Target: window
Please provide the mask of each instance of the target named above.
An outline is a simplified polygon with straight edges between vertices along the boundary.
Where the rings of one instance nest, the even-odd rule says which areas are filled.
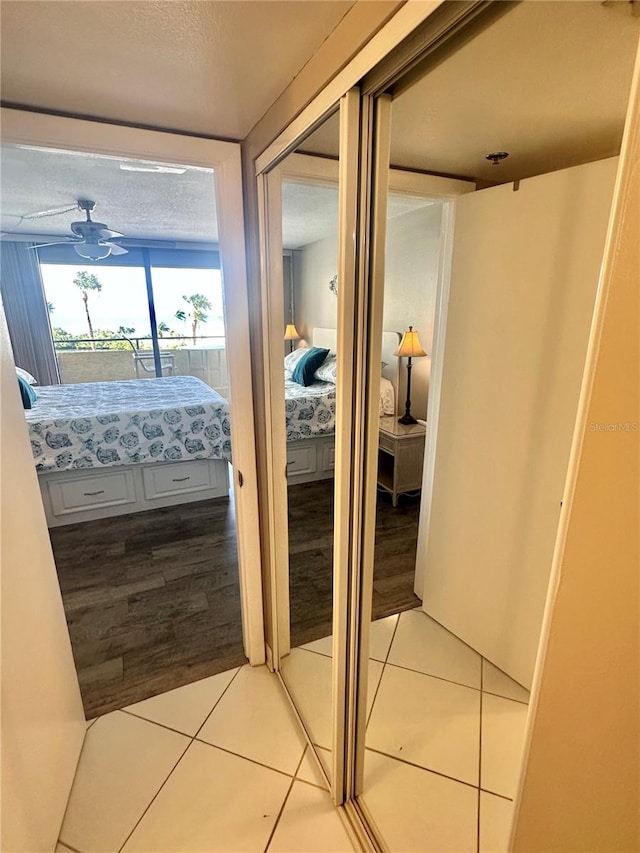
[[[226,365],[223,298],[218,253],[213,251],[132,249],[126,256],[79,264],[65,246],[40,249],[40,267],[62,381],[66,383],[109,381],[172,375],[196,375],[224,395],[228,388]]]

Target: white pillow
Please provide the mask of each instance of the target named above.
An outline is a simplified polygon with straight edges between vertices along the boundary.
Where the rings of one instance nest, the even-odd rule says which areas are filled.
[[[18,376],[19,376],[30,385],[37,385],[38,383],[35,377],[27,371],[23,369],[16,366],[16,372]]]
[[[285,380],[290,380],[293,372],[298,362],[304,354],[308,352],[308,347],[303,347],[294,350],[284,357],[284,368]]]
[[[315,371],[314,378],[318,380],[329,383],[336,384],[337,370],[337,360],[335,354],[329,354],[321,366]]]

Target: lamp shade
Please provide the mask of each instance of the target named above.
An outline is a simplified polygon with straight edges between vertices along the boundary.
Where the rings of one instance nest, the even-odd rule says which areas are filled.
[[[428,356],[422,347],[419,340],[417,331],[416,333],[411,325],[408,330],[404,333],[400,344],[394,355],[398,357],[411,357],[411,358]]]
[[[294,324],[288,324],[285,329],[284,340],[297,340],[301,338]]]

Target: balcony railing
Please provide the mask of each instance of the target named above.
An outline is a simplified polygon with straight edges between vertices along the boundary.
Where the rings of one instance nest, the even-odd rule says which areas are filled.
[[[71,351],[125,349],[127,348],[109,346],[114,343],[125,343],[134,353],[141,349],[152,351],[152,339],[147,336],[115,336],[96,338],[87,337],[67,338],[62,339],[54,337],[54,345],[56,350],[63,351]],[[161,349],[181,348],[189,345],[194,346],[194,336],[187,335],[181,336],[173,335],[169,337],[158,337],[158,343]],[[225,341],[225,336],[204,336],[199,335],[195,336],[195,342],[212,341],[214,348],[224,347]]]
[[[54,341],[62,381],[66,384],[91,382],[120,381],[139,378],[152,378],[155,374],[155,369],[151,339],[147,337],[114,336],[106,338],[80,337]],[[199,378],[225,396],[228,389],[225,342],[224,336],[196,336],[197,343],[194,347],[192,335],[157,338],[160,349],[163,376],[193,376]]]

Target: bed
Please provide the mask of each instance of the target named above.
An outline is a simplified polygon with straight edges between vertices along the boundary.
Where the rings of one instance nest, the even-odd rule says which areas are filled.
[[[198,378],[188,376],[39,387],[34,407],[25,414],[49,527],[227,495],[229,490],[228,466],[231,461],[231,425],[227,401]],[[316,381],[305,387],[287,379],[285,383],[285,404],[288,476],[290,484],[332,477],[334,468],[336,390],[334,370],[330,381]],[[400,337],[398,333],[384,333],[380,414],[395,413],[398,361],[392,356]],[[330,349],[335,359],[336,330],[317,328],[313,330],[312,344]]]
[[[332,381],[315,381],[311,386],[302,387],[288,377],[285,358],[285,403],[287,454],[287,476],[289,484],[294,484],[332,477],[335,465],[335,418],[336,404],[335,363],[337,334],[335,329],[316,327],[311,332],[310,345],[330,350],[325,367],[333,357],[334,369],[325,371],[332,377]],[[383,332],[379,415],[395,414],[398,382],[398,360],[394,355],[402,336],[397,332]]]
[[[39,387],[37,400],[25,414],[48,523],[55,526],[227,495],[229,490],[228,465],[231,459],[231,428],[227,401],[202,381],[194,377],[183,376],[113,382],[88,383]]]
[[[38,398],[31,409],[25,411],[36,468],[39,472],[99,468],[157,461],[175,462],[187,459],[231,459],[231,432],[227,401],[198,378],[187,376],[162,378],[49,386],[38,388]]]

